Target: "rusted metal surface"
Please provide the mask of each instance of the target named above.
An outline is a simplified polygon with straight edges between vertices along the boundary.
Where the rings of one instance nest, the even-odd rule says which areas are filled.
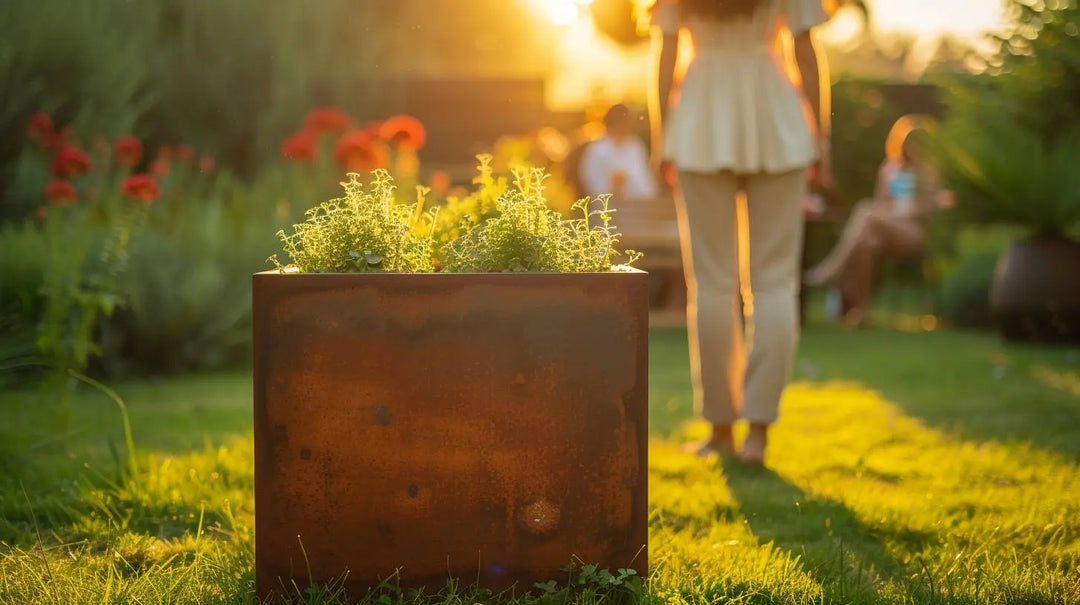
[[[562,568],[574,557],[611,568],[634,567],[643,575],[647,565],[647,274],[638,272],[601,274],[382,275],[285,275],[265,273],[254,275],[254,379],[257,589],[261,596],[279,588],[279,577],[304,582],[334,580],[347,570],[350,590],[361,591],[400,570],[402,585],[441,589],[449,577],[495,589],[565,577]]]

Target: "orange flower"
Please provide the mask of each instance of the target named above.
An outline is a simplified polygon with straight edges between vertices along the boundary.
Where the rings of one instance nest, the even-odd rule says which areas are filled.
[[[135,137],[131,135],[119,137],[114,144],[114,155],[118,165],[126,167],[133,167],[139,164],[142,160],[144,151],[142,143]]]
[[[45,112],[39,112],[33,114],[29,121],[27,133],[30,140],[39,140],[45,143],[50,136],[54,134],[54,126],[50,116]]]
[[[170,160],[159,155],[160,156],[150,164],[150,173],[158,177],[163,177],[168,175],[171,170],[171,165]]]
[[[112,144],[102,135],[95,135],[92,140],[91,147],[92,151],[98,154],[107,154],[111,152],[113,148]]]
[[[305,130],[317,136],[326,133],[339,133],[348,129],[352,123],[352,119],[343,111],[334,107],[321,107],[313,110],[305,117]]]
[[[70,182],[61,180],[55,180],[47,184],[44,193],[46,199],[53,204],[60,206],[66,206],[74,204],[77,196],[74,187]]]
[[[173,149],[167,146],[162,146],[157,149],[156,159],[160,160],[169,161],[172,159],[174,154]]]
[[[412,116],[404,115],[398,115],[385,120],[380,129],[380,138],[395,145],[402,146],[407,146],[414,150],[422,149],[426,141],[426,131],[421,122]]]
[[[429,180],[430,186],[432,193],[439,197],[445,197],[452,184],[452,180],[450,176],[446,171],[440,170],[436,170],[431,173]]]
[[[316,158],[317,152],[315,141],[311,135],[306,132],[301,132],[288,138],[282,143],[281,152],[282,159],[289,162],[295,162],[310,163]]]
[[[129,200],[140,201],[147,205],[157,199],[160,194],[158,185],[154,178],[146,174],[131,175],[123,182],[122,189],[123,193]]]
[[[208,174],[214,172],[216,165],[216,161],[214,157],[210,156],[202,156],[199,161],[199,169],[200,173]]]
[[[374,138],[378,138],[380,134],[382,123],[378,121],[367,121],[363,127],[363,131],[367,133]]]
[[[187,164],[193,161],[195,154],[193,147],[187,144],[183,144],[176,147],[175,151],[176,159],[180,162]]]
[[[342,136],[335,148],[335,159],[341,168],[350,172],[364,172],[386,167],[389,159],[385,147],[365,132],[357,130],[349,132]]]
[[[76,147],[64,147],[55,156],[52,168],[53,175],[58,178],[65,178],[85,174],[91,170],[91,163],[89,158],[84,151]]]

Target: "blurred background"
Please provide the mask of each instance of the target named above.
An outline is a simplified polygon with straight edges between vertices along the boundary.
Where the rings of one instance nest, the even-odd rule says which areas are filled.
[[[519,163],[541,165],[552,171],[551,204],[564,211],[579,191],[575,150],[603,133],[602,116],[615,103],[626,103],[642,125],[651,64],[650,39],[641,17],[649,2],[630,0],[339,0],[262,2],[8,0],[0,9],[0,323],[0,354],[6,380],[22,380],[51,365],[70,365],[108,376],[177,372],[245,363],[249,348],[250,273],[268,268],[266,257],[279,248],[274,233],[300,219],[305,209],[334,196],[343,171],[389,166],[407,193],[415,183],[430,185],[435,200],[455,195],[472,180],[477,152],[494,152],[497,170]],[[1080,211],[1075,178],[1067,174],[1080,160],[1076,131],[1080,114],[1080,22],[1074,0],[869,0],[828,3],[832,19],[818,34],[832,66],[835,190],[821,193],[833,218],[812,220],[806,258],[820,258],[832,245],[852,204],[872,193],[890,127],[903,115],[925,116],[939,135],[942,169],[958,203],[933,221],[931,240],[922,254],[881,267],[878,308],[910,329],[1001,327],[990,306],[995,267],[1014,242],[1049,234],[1074,243]],[[656,261],[655,306],[679,309],[677,243],[670,212],[643,213],[660,227],[629,227]],[[811,299],[807,319],[823,320],[825,308]],[[1055,262],[1074,268],[1068,251]]]

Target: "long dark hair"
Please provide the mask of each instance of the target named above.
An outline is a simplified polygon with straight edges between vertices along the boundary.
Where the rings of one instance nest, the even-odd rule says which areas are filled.
[[[680,0],[679,5],[684,14],[722,19],[739,16],[750,16],[762,4],[768,0]]]

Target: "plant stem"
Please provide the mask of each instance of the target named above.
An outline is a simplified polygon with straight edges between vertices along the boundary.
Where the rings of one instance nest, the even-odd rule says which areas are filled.
[[[102,383],[69,368],[68,372],[70,376],[97,389],[114,401],[120,410],[123,426],[125,442],[127,453],[128,472],[130,473],[130,479],[134,481],[137,477],[138,469],[132,432],[129,415],[125,404],[117,393]]]

